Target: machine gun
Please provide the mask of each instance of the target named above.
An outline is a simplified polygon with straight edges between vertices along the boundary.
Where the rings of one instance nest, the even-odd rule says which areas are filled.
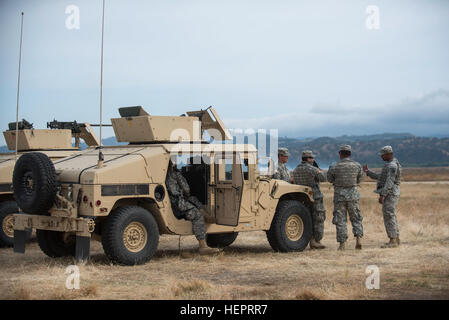
[[[54,119],[52,122],[47,122],[47,128],[54,129],[68,129],[72,131],[72,134],[80,134],[81,132],[81,128],[85,128],[87,126],[83,123],[77,123],[77,121],[69,122],[61,122]]]
[[[33,123],[29,123],[27,120],[23,119],[21,119],[23,120],[17,123],[18,127],[18,130],[31,129],[33,129]],[[8,127],[9,131],[17,130],[16,129],[16,122],[12,122],[8,124]]]
[[[86,128],[88,126],[94,127],[98,127],[101,125],[99,124],[91,124],[87,125],[86,123],[78,123],[77,121],[69,122],[62,122],[55,120],[51,121],[53,122],[47,122],[47,128],[54,129],[69,129],[71,130],[73,134],[82,132],[82,128]],[[113,126],[112,125],[112,124],[102,124],[102,126],[109,127]]]
[[[72,135],[75,139],[75,145],[78,149],[80,142],[80,137],[90,146],[94,145],[97,146],[101,144],[98,139],[92,131],[91,127],[97,127],[101,125],[97,124],[79,123],[77,121],[69,122],[60,122],[55,119],[52,121],[47,123],[47,128],[54,129],[67,129],[72,131]],[[109,127],[113,125],[109,124],[104,124],[101,126],[105,126]]]
[[[320,169],[320,168],[316,161],[314,159],[313,166],[315,167],[319,169]]]

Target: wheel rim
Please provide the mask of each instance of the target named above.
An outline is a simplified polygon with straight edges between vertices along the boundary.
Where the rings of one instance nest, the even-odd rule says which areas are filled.
[[[297,241],[302,237],[304,229],[304,225],[302,220],[300,216],[296,214],[293,214],[287,219],[285,227],[287,238],[292,241]]]
[[[13,238],[14,234],[14,219],[12,214],[8,215],[3,219],[2,227],[3,231],[8,237]]]
[[[27,195],[32,195],[32,194],[34,190],[34,179],[33,174],[31,171],[27,171],[23,176],[22,179],[21,184],[24,190]]]
[[[146,246],[148,239],[148,234],[146,228],[139,222],[131,222],[125,229],[123,235],[123,242],[126,249],[132,252],[138,252],[142,250]]]

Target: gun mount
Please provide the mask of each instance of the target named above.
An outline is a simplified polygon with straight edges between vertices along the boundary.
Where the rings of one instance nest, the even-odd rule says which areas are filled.
[[[175,116],[154,116],[149,114],[140,106],[119,108],[120,118],[111,119],[115,134],[118,142],[128,142],[132,144],[163,142],[167,143],[182,142],[202,142],[202,134],[206,130],[214,140],[228,140],[233,139],[214,109],[210,107],[205,110],[187,112],[187,115]]]
[[[18,143],[17,145],[18,151],[43,150],[70,150],[79,148],[80,139],[84,140],[88,146],[96,146],[100,144],[99,140],[88,123],[66,122],[59,122],[55,120],[47,123],[47,129],[34,129],[33,124],[23,119],[18,124]],[[15,150],[16,146],[16,123],[14,122],[8,124],[8,130],[4,131],[3,133],[9,150]],[[75,147],[72,146],[72,137],[75,138]]]
[[[91,125],[87,123],[78,123],[77,121],[69,122],[60,122],[55,119],[51,122],[47,122],[47,128],[59,130],[71,130],[71,134],[75,139],[75,147],[78,148],[80,143],[80,139],[83,139],[88,146],[95,145],[99,145],[100,143],[98,139],[93,132],[91,128],[93,126],[100,126],[98,125]],[[112,126],[110,125],[102,125],[105,126]]]

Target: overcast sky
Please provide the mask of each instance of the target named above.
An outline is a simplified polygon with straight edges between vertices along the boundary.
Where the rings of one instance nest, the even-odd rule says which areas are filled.
[[[392,132],[408,132],[419,135],[449,134],[449,1],[332,1],[218,0],[190,1],[164,0],[158,1],[106,0],[104,71],[104,120],[119,116],[117,107],[141,104],[152,115],[177,115],[196,108],[214,106],[230,128],[278,128],[280,135],[295,137]],[[99,122],[100,41],[101,37],[101,0],[39,0],[0,0],[0,129],[6,129],[8,122],[15,121],[17,75],[21,11],[25,12],[23,45],[20,117],[33,122],[36,128],[43,128],[49,120]],[[66,8],[75,4],[80,10],[80,29],[68,30]],[[370,15],[365,11],[370,4],[379,7],[379,29],[367,29],[366,22]],[[104,133],[104,137],[113,136],[111,129]],[[5,143],[1,136],[0,145]]]

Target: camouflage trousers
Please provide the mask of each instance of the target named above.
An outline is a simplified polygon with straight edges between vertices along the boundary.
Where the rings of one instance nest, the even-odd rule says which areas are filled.
[[[383,214],[385,229],[386,227],[386,232],[389,238],[395,238],[399,236],[399,230],[396,213],[396,208],[399,200],[399,196],[391,195],[385,196],[384,202],[382,206],[382,210]]]
[[[332,222],[336,227],[337,238],[337,242],[344,242],[348,239],[347,228],[347,214],[349,214],[350,219],[352,226],[352,231],[355,236],[363,237],[363,227],[362,222],[363,218],[360,212],[358,200],[354,201],[340,201],[334,202],[334,207],[333,218]]]
[[[192,226],[193,232],[197,240],[202,240],[206,238],[206,229],[204,217],[197,208],[193,208],[185,212],[185,219],[192,222]]]
[[[319,198],[321,199],[315,199],[313,208],[312,217],[313,236],[316,241],[320,241],[323,237],[324,233],[325,209],[323,199],[324,198]]]
[[[183,218],[187,220],[192,222],[192,226],[193,232],[197,240],[202,240],[206,238],[206,229],[204,217],[199,210],[203,205],[195,196],[190,196],[187,200],[183,198],[177,198],[177,201],[175,201],[178,210],[182,211],[183,215]]]

